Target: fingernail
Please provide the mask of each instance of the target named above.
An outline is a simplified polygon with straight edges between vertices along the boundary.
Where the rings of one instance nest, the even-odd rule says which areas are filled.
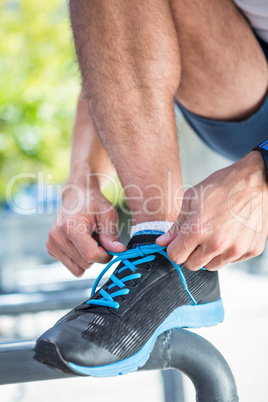
[[[170,232],[167,232],[157,238],[157,240],[163,241],[167,240],[170,236]]]
[[[121,242],[117,241],[113,241],[114,246],[115,245],[119,245],[123,246],[123,244]]]

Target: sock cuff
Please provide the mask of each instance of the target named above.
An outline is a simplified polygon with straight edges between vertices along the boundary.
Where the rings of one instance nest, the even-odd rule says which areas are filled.
[[[149,231],[154,233],[151,234],[157,234],[161,235],[161,234],[166,232],[172,227],[173,223],[174,222],[164,221],[150,221],[146,222],[143,222],[132,226],[130,234],[131,238],[133,236],[139,232],[145,232],[145,230],[147,235]],[[138,233],[140,234],[142,234],[143,233]]]

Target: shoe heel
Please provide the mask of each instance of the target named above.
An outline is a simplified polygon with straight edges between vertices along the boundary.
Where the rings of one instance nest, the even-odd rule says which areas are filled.
[[[173,325],[180,328],[193,328],[206,327],[213,326],[218,324],[224,320],[224,310],[223,306],[222,299],[212,302],[198,305],[189,305],[178,307],[165,321],[162,325],[164,327]]]

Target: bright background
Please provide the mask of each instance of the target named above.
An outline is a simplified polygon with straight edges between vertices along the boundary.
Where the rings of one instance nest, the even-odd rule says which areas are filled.
[[[30,0],[0,0],[1,9],[0,22],[0,138],[0,199],[4,200],[5,184],[13,174],[25,171],[36,172],[41,169],[45,171],[53,172],[55,182],[61,182],[65,180],[68,174],[71,133],[76,101],[79,88],[80,76],[73,46],[68,15],[67,2],[62,0],[48,0],[41,2]]]

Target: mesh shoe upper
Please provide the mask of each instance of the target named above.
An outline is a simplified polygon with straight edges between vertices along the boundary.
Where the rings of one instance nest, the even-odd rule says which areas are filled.
[[[192,303],[190,296],[186,291],[181,278],[174,266],[165,256],[155,253],[155,260],[136,265],[135,272],[141,275],[138,279],[128,280],[125,284],[130,293],[113,298],[121,305],[118,309],[91,304],[84,303],[60,319],[53,328],[47,331],[40,339],[55,343],[64,359],[76,364],[93,367],[112,363],[126,358],[136,353],[152,335],[157,328],[174,309],[183,305]],[[201,270],[194,272],[184,267],[181,267],[189,291],[197,303],[205,303],[219,299],[218,273]],[[136,235],[131,240],[128,247],[129,249],[154,243],[157,236],[151,235]],[[125,265],[122,261],[114,272],[115,277],[121,279],[130,274],[129,269],[119,270]],[[110,278],[101,289],[110,294],[117,291],[121,287],[111,286],[113,282]],[[102,297],[100,288],[90,299],[100,300]],[[132,260],[137,262],[137,258]]]

